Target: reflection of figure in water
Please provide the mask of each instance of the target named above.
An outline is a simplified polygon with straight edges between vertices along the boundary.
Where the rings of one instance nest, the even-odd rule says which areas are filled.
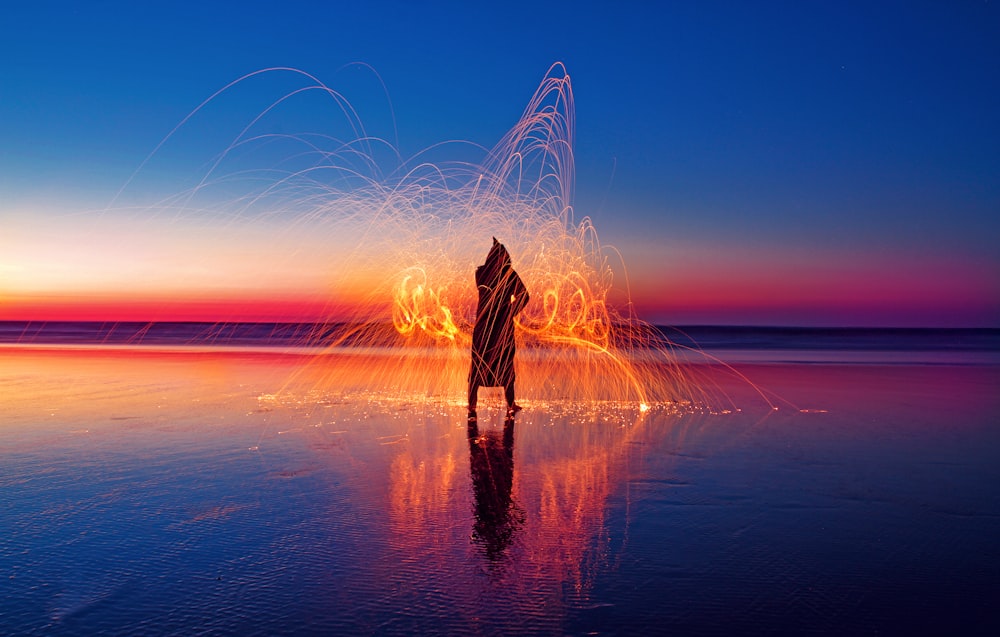
[[[514,318],[528,302],[529,295],[519,276],[512,268],[510,257],[505,247],[494,237],[492,246],[483,265],[476,268],[475,277],[479,293],[476,321],[474,326],[472,344],[472,361],[469,379],[468,407],[471,417],[475,415],[479,386],[503,386],[509,414],[518,411],[521,407],[515,403],[514,388],[515,376],[513,364],[515,351],[514,330]]]
[[[483,547],[488,561],[496,562],[502,558],[505,550],[511,543],[517,530],[523,523],[523,514],[512,501],[514,418],[509,413],[504,422],[502,440],[495,430],[487,432],[480,437],[476,419],[470,419],[468,426],[471,474],[474,494],[474,518],[472,540]]]

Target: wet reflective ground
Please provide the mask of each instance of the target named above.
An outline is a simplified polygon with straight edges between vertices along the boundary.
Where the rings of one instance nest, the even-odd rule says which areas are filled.
[[[740,370],[775,397],[772,411],[752,388],[720,370],[716,380],[732,402],[727,413],[660,407],[641,415],[628,406],[525,402],[526,410],[505,421],[497,396],[485,392],[474,424],[456,400],[393,401],[355,388],[286,383],[301,361],[281,354],[19,349],[0,350],[0,634],[555,634],[914,633],[994,634],[1000,623],[993,608],[1000,594],[1000,367],[988,365],[744,365]]]

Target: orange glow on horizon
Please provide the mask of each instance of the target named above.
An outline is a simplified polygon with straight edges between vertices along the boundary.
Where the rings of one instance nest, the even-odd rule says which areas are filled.
[[[691,244],[678,243],[664,246],[635,245],[630,252],[629,297],[619,291],[613,297],[617,303],[631,302],[637,313],[651,321],[672,325],[710,324],[843,325],[900,327],[913,326],[988,326],[1000,311],[1000,303],[987,300],[1000,298],[1000,280],[985,264],[955,261],[932,255],[886,254],[874,255],[824,250],[777,253],[772,249],[725,243]]]

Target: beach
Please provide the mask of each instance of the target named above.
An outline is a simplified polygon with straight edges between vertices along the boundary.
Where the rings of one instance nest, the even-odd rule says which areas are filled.
[[[524,410],[506,421],[496,395],[484,397],[474,429],[468,422],[462,392],[406,400],[342,382],[316,382],[327,366],[349,379],[360,359],[241,347],[176,347],[125,342],[83,346],[21,342],[0,346],[0,494],[0,633],[13,635],[368,634],[995,634],[1000,624],[992,606],[1000,596],[1000,368],[994,352],[833,352],[725,347],[728,362],[687,363],[726,400],[711,406],[580,404],[524,397]]]

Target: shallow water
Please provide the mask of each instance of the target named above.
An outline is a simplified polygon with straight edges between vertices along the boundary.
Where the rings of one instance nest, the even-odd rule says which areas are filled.
[[[753,387],[714,365],[703,367],[732,401],[726,410],[656,408],[642,415],[628,406],[527,402],[514,423],[504,423],[496,394],[483,397],[476,430],[470,432],[464,409],[454,399],[395,400],[344,386],[317,386],[294,373],[302,360],[276,353],[10,348],[0,352],[0,634],[528,634],[939,633],[993,634],[1000,624],[992,608],[1000,597],[1000,368],[993,365],[828,365],[748,364],[739,369],[779,407],[772,411]]]

